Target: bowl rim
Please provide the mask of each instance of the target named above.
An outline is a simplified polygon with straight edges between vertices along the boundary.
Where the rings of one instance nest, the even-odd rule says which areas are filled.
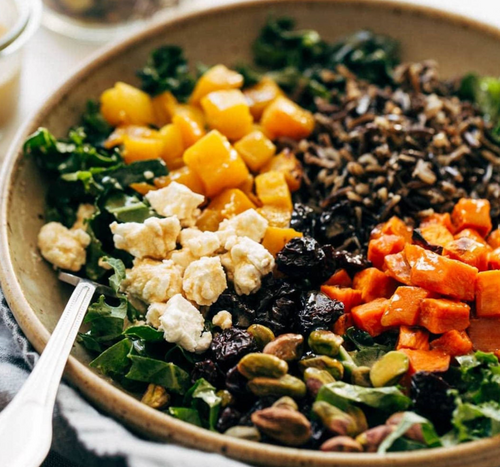
[[[222,453],[232,458],[264,465],[272,458],[277,459],[279,465],[303,465],[307,462],[313,462],[317,465],[351,467],[418,466],[432,458],[435,462],[444,461],[450,466],[458,465],[471,455],[477,461],[491,461],[498,456],[492,448],[500,448],[500,435],[451,447],[443,447],[410,452],[388,453],[382,456],[369,453],[331,453],[278,446],[232,438],[183,422],[147,406],[92,371],[74,357],[70,355],[64,374],[65,379],[82,392],[87,400],[137,432],[146,430],[152,439],[173,441],[193,448]],[[50,113],[53,107],[63,100],[83,77],[88,76],[111,59],[172,27],[177,27],[201,20],[206,17],[236,10],[271,7],[281,3],[286,4],[306,3],[350,4],[404,12],[411,15],[418,15],[454,24],[492,36],[500,42],[500,28],[454,13],[428,6],[403,3],[396,0],[245,0],[201,9],[197,8],[156,23],[151,27],[95,52],[74,70],[70,74],[32,115],[18,131],[8,151],[0,172],[0,256],[2,263],[0,270],[0,282],[7,301],[18,323],[30,342],[38,352],[43,351],[50,335],[25,298],[13,267],[9,244],[9,228],[7,214],[14,186],[15,175],[23,159],[22,148],[25,139]]]

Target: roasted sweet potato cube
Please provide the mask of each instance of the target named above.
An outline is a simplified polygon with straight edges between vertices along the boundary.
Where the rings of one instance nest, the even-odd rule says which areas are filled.
[[[481,235],[474,229],[463,229],[463,230],[456,234],[454,237],[456,240],[464,237],[469,238],[485,246],[490,250],[492,249],[491,247]]]
[[[500,247],[489,253],[488,259],[489,265],[489,269],[496,270],[500,270]]]
[[[477,276],[476,283],[476,315],[478,318],[485,317],[500,317],[500,270],[480,272]]]
[[[266,232],[263,239],[262,244],[267,250],[275,256],[278,252],[282,250],[287,243],[293,238],[304,236],[302,233],[290,228],[281,228],[269,226],[266,230]]]
[[[339,317],[335,323],[333,328],[333,332],[338,335],[342,336],[346,334],[347,329],[353,326],[354,324],[351,313],[345,313]]]
[[[433,340],[430,344],[431,348],[434,349],[440,350],[453,357],[468,354],[473,348],[472,342],[465,331],[450,330],[437,339]]]
[[[326,285],[332,285],[342,287],[350,287],[352,284],[352,280],[351,278],[345,269],[339,269],[330,277],[326,283]]]
[[[421,328],[405,326],[404,325],[400,327],[399,337],[396,348],[398,350],[405,348],[415,350],[429,350],[429,332]]]
[[[477,268],[480,271],[484,271],[488,269],[489,253],[489,248],[482,243],[476,241],[468,237],[461,237],[449,243],[447,247],[443,251],[443,255],[463,262]]]
[[[388,305],[389,300],[383,298],[379,298],[353,308],[351,312],[354,324],[360,329],[366,331],[373,337],[378,335],[385,331],[384,327],[381,323],[381,319]]]
[[[387,275],[399,282],[407,285],[411,285],[411,268],[406,259],[404,252],[401,252],[396,254],[385,256],[384,262],[383,269]]]
[[[359,272],[354,276],[353,283],[353,288],[361,291],[363,302],[369,302],[378,298],[390,298],[396,289],[397,284],[394,280],[381,271],[375,268],[368,268]]]
[[[497,318],[481,318],[477,319],[471,319],[470,325],[467,332],[472,342],[474,350],[479,350],[485,352],[495,352],[500,350],[500,320]]]
[[[382,235],[396,235],[404,238],[407,243],[411,243],[412,239],[412,228],[409,226],[402,220],[396,216],[393,216],[386,222],[375,227],[371,233],[371,238],[378,238]]]
[[[458,201],[453,210],[452,215],[452,221],[457,231],[467,228],[475,229],[483,238],[487,236],[492,229],[492,223],[490,215],[490,202],[485,199],[469,199],[463,198]]]
[[[500,228],[494,230],[489,236],[487,241],[491,248],[495,249],[500,248]]]
[[[422,300],[432,297],[432,293],[419,287],[414,287],[402,286],[397,288],[394,294],[391,298],[388,307],[381,320],[383,326],[389,327],[402,325],[413,326],[419,322],[420,307]]]
[[[436,372],[444,372],[448,370],[450,362],[450,356],[440,350],[420,350],[402,349],[399,351],[404,353],[409,357],[410,363],[409,374],[411,375],[419,371]]]
[[[362,297],[361,291],[350,288],[326,285],[321,286],[321,291],[326,295],[335,300],[337,300],[343,303],[345,312],[351,312],[352,308],[359,305],[363,302]]]
[[[435,213],[430,216],[426,218],[421,222],[420,227],[425,227],[432,224],[438,224],[442,225],[447,228],[450,232],[454,233],[454,228],[452,223],[450,213],[445,213],[441,214],[439,213]]]
[[[420,227],[419,231],[424,238],[429,244],[444,247],[454,239],[452,234],[443,224],[434,223],[426,226]]]
[[[395,254],[400,252],[404,249],[406,242],[402,236],[383,234],[380,237],[369,240],[368,251],[368,255],[367,253],[368,260],[372,262],[373,266],[379,269],[383,268],[385,258],[389,255]]]
[[[469,326],[470,320],[470,307],[465,303],[453,300],[428,298],[421,301],[420,311],[419,324],[429,330],[431,333],[438,334],[453,330],[463,331]]]

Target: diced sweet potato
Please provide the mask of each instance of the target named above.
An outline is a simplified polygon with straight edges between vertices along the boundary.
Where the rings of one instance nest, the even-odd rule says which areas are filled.
[[[381,318],[388,306],[389,300],[383,298],[379,298],[353,308],[351,312],[354,324],[360,329],[366,331],[373,337],[374,337],[382,333],[385,329],[381,322]]]
[[[361,291],[350,288],[326,285],[321,286],[321,291],[326,295],[335,300],[337,300],[343,303],[345,312],[351,312],[352,308],[359,305],[363,303]]]
[[[262,244],[267,250],[275,256],[278,252],[282,250],[287,243],[293,238],[297,237],[301,237],[304,235],[302,233],[290,228],[281,228],[269,226],[266,230],[266,232],[263,239]]]
[[[372,262],[373,266],[379,269],[382,269],[384,264],[384,260],[386,256],[398,253],[404,249],[406,242],[402,236],[395,235],[382,234],[379,238],[375,238],[369,241],[367,259]]]
[[[440,294],[449,296],[460,300],[469,301],[473,301],[475,296],[475,291],[473,286],[478,272],[477,268],[468,265],[459,261],[447,258],[414,245],[407,244],[405,248],[406,257],[411,267],[411,280],[412,284]]]
[[[341,287],[350,287],[352,284],[352,280],[351,278],[345,269],[341,269],[337,271],[327,280],[326,285],[333,285]]]
[[[496,317],[500,317],[500,270],[494,270],[492,271],[481,272],[477,275],[476,284],[476,314],[478,318],[485,317],[491,318]]]
[[[453,259],[455,259],[475,267],[480,271],[484,271],[488,269],[489,252],[489,248],[473,239],[468,237],[462,237],[448,243],[447,247],[443,251],[443,255]]]
[[[431,333],[438,334],[453,330],[463,331],[469,326],[470,320],[470,307],[466,304],[461,302],[445,299],[438,299],[428,298],[421,301],[419,324],[429,330]]]
[[[353,326],[354,325],[351,313],[345,313],[339,317],[335,323],[333,328],[333,332],[338,335],[342,336],[346,334],[347,329]]]
[[[411,327],[405,326],[401,326],[400,329],[399,336],[396,348],[398,350],[405,348],[405,349],[420,350],[429,350],[429,335],[428,331],[420,328]]]
[[[477,319],[471,319],[470,325],[467,332],[472,342],[474,350],[479,350],[485,352],[494,352],[500,350],[500,320],[496,318],[481,318]]]
[[[404,252],[401,252],[396,254],[385,256],[384,262],[383,269],[387,275],[391,277],[397,281],[406,285],[411,285],[411,268],[409,264],[406,259]]]
[[[435,372],[444,372],[448,370],[450,362],[450,356],[440,350],[420,350],[402,349],[399,351],[404,353],[409,357],[410,365],[409,373],[410,375],[420,371]]]
[[[414,287],[402,286],[397,288],[394,294],[391,298],[388,307],[381,320],[383,326],[389,327],[402,325],[415,326],[419,321],[420,307],[422,300],[429,298],[433,295],[428,291],[419,287]]]
[[[402,220],[396,216],[393,216],[386,222],[377,226],[373,230],[371,234],[371,238],[377,238],[384,234],[389,235],[396,235],[404,238],[407,243],[411,243],[412,239],[412,228],[409,226]]]
[[[457,231],[467,228],[475,229],[483,238],[487,236],[492,229],[492,223],[490,215],[490,204],[488,200],[484,199],[469,199],[463,198],[458,201],[453,210],[452,215],[452,221]]]
[[[488,259],[489,265],[489,269],[494,270],[500,270],[500,247],[489,253]]]
[[[491,248],[495,249],[500,248],[500,228],[494,230],[489,236],[487,241]]]
[[[440,350],[453,357],[468,354],[473,348],[472,342],[466,332],[462,331],[452,330],[445,333],[437,339],[433,340],[430,344],[431,348],[434,349]]]
[[[420,227],[419,231],[424,238],[429,244],[434,245],[445,247],[454,239],[452,233],[442,224],[435,223],[433,224],[429,224],[426,226]]]
[[[390,298],[396,289],[397,283],[391,278],[384,273],[375,268],[368,268],[359,272],[354,276],[353,283],[353,288],[361,291],[363,300],[365,302],[370,302],[378,298]]]
[[[469,229],[464,229],[462,230],[453,237],[456,239],[462,238],[464,237],[472,239],[479,243],[480,243],[485,246],[491,251],[491,247],[485,240],[476,230],[467,228]]]
[[[438,224],[442,225],[447,228],[450,232],[454,233],[454,228],[452,223],[450,214],[448,213],[438,214],[440,213],[435,213],[430,216],[426,218],[421,222],[420,227],[425,227],[432,224]]]

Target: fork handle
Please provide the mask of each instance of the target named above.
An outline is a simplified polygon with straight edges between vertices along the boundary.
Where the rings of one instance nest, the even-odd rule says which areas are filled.
[[[33,371],[21,389],[8,406],[0,414],[0,466],[19,467],[38,467],[46,457],[50,449],[52,437],[52,419],[55,400],[60,381],[68,358],[79,329],[96,288],[92,283],[82,280],[74,290],[50,339]]]

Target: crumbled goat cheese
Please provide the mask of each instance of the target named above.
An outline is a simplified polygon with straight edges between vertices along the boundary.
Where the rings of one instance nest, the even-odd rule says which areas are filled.
[[[247,295],[255,292],[261,287],[261,278],[271,272],[274,266],[274,257],[260,244],[246,237],[236,237],[232,236],[227,242],[230,247],[230,260],[227,256],[223,258],[224,265],[233,277],[233,281],[236,292],[240,295]]]
[[[69,270],[74,272],[79,271],[86,261],[86,253],[85,248],[89,245],[91,240],[89,235],[85,231],[81,229],[70,230],[61,224],[56,222],[50,222],[42,227],[38,235],[38,246],[43,257],[55,266],[62,269]]]
[[[182,274],[184,274],[185,269],[194,261],[198,258],[192,254],[190,250],[186,248],[182,248],[182,249],[171,251],[167,257],[169,260],[173,261],[175,265],[179,268]]]
[[[87,220],[93,216],[95,212],[95,207],[91,204],[80,204],[77,211],[76,216],[76,221],[72,227],[72,231],[73,230],[81,229],[85,231],[87,230]]]
[[[166,187],[161,189],[148,192],[145,196],[155,211],[166,217],[174,216],[179,219],[183,227],[190,227],[194,225],[200,213],[198,206],[204,202],[204,196],[193,192],[187,187],[176,182],[172,182]]]
[[[159,261],[146,258],[144,259],[135,259],[133,268],[126,271],[126,277],[121,286],[122,290],[139,298],[148,303],[157,302],[165,302],[175,295],[181,293],[182,287],[182,271],[170,260]]]
[[[224,330],[224,329],[228,329],[232,327],[232,317],[231,313],[225,310],[221,310],[223,311],[219,311],[216,315],[215,314],[212,320],[212,324],[219,327]]]
[[[175,249],[176,245],[176,241],[181,229],[179,221],[176,217],[172,217],[163,219],[153,217],[147,219],[142,223],[129,222],[120,224],[113,222],[110,226],[113,236],[114,243],[116,248],[128,251],[132,255],[139,258],[150,257],[157,259],[162,259],[166,258],[169,252]]]
[[[195,302],[199,305],[207,306],[213,304],[227,287],[226,276],[220,259],[217,255],[216,257],[204,257],[191,263],[186,269],[184,273],[183,284],[183,290],[187,298]]]
[[[150,305],[147,315],[148,321],[154,324],[157,320],[159,324],[158,328],[164,332],[164,338],[168,342],[177,344],[186,350],[192,352],[201,353],[208,349],[212,340],[212,334],[208,331],[204,331],[205,321],[200,311],[181,295],[179,294],[171,298],[166,304],[156,303]]]
[[[230,219],[225,220],[221,222],[217,234],[218,235],[222,246],[226,248],[225,244],[228,238],[235,235],[239,237],[247,237],[256,242],[260,242],[263,238],[269,222],[254,209],[250,209]]]
[[[195,257],[199,258],[213,255],[220,247],[220,242],[218,237],[214,232],[206,231],[203,232],[195,228],[188,228],[181,231],[180,238],[180,242],[183,247],[188,249]]]

